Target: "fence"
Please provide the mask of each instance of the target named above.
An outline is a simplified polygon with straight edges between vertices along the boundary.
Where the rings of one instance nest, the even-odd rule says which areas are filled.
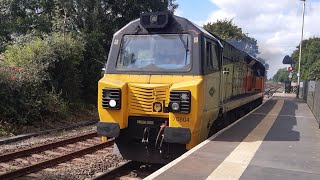
[[[296,82],[286,81],[285,84],[285,92],[288,93],[297,93],[297,91],[298,87]]]
[[[300,86],[299,96],[305,100],[316,118],[320,129],[320,81],[308,81],[301,83]]]

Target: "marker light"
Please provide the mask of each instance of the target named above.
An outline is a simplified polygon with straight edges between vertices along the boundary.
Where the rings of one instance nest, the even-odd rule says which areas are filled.
[[[181,100],[183,101],[187,101],[188,99],[189,98],[187,93],[182,93],[180,96]]]

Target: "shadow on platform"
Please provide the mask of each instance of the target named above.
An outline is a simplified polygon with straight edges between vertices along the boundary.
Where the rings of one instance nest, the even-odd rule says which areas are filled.
[[[289,100],[285,100],[282,108],[275,121],[269,130],[267,134],[264,139],[256,139],[255,141],[300,141],[300,133],[293,128],[297,125],[296,112],[298,108],[298,103],[302,103],[299,101]],[[236,124],[218,136],[211,141],[239,142],[243,142],[244,140],[257,125],[263,120],[276,104],[279,99],[272,99],[267,102],[264,105],[248,116],[241,120]]]

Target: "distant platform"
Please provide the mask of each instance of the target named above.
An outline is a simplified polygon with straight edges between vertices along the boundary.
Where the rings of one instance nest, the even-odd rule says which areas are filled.
[[[295,98],[295,94],[276,93],[270,100],[255,110],[203,142],[180,157],[149,176],[145,179],[167,180],[172,179],[190,180],[213,179],[236,179],[253,180],[251,179],[282,180],[286,179],[295,180],[307,179],[314,180],[320,180],[320,130],[316,120],[306,103],[303,101]]]
[[[292,93],[274,93],[273,97],[282,97],[295,98],[296,96],[296,94]],[[296,100],[298,100],[297,98]]]

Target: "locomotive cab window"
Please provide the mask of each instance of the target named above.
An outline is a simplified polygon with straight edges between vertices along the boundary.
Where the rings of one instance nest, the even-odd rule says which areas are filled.
[[[132,71],[149,71],[153,72],[170,71],[186,71],[190,70],[191,66],[191,39],[189,35],[185,34],[156,34],[154,35],[126,35],[123,37],[116,66],[117,70]]]
[[[218,46],[214,43],[206,39],[205,44],[205,51],[206,65],[208,70],[211,71],[215,71],[219,70],[219,50]]]

